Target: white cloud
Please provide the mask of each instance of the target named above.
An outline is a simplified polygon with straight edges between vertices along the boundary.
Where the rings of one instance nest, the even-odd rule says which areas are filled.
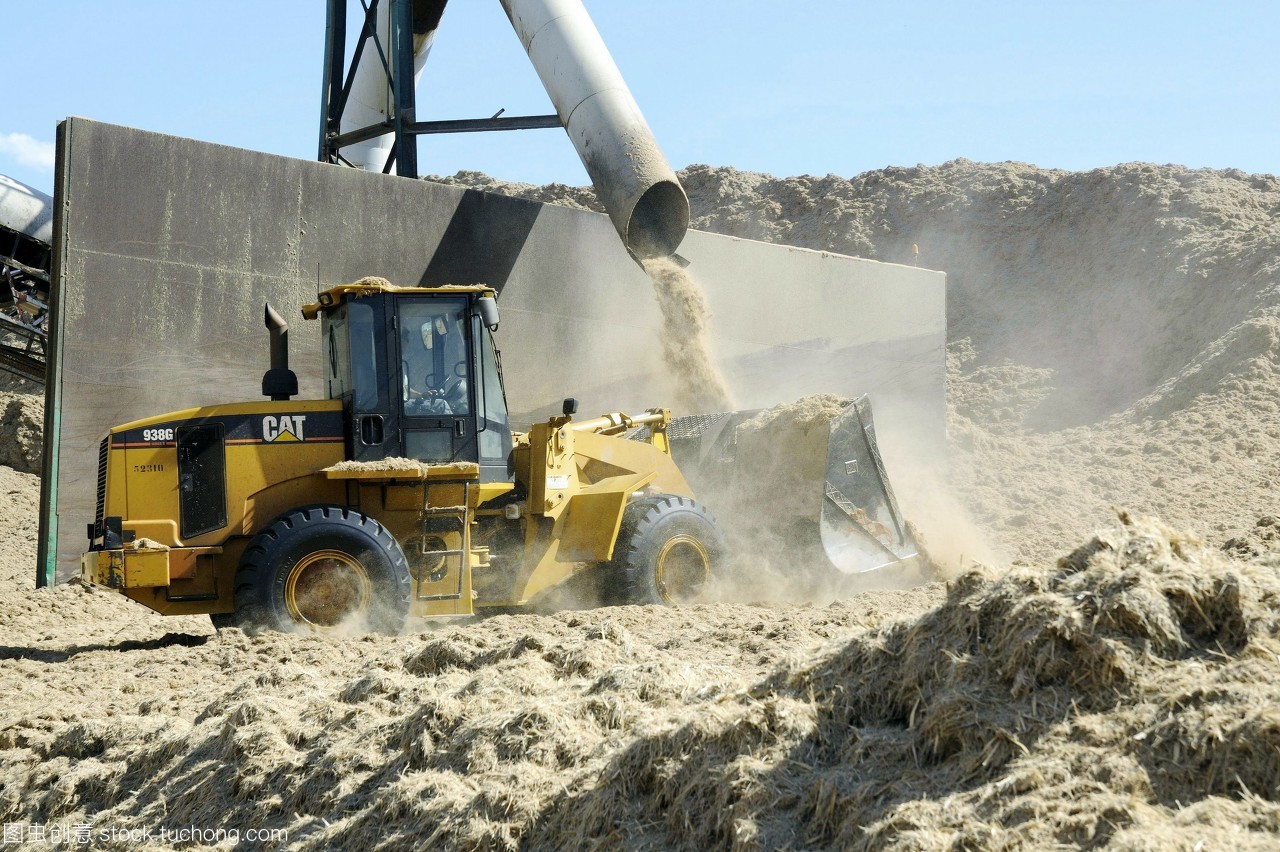
[[[50,142],[44,142],[22,133],[0,134],[0,154],[14,159],[23,166],[52,171],[55,164],[55,145]]]

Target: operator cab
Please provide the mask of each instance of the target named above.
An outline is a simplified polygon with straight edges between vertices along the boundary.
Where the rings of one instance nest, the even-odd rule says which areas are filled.
[[[303,309],[308,318],[321,315],[326,393],[329,398],[342,401],[347,420],[348,458],[361,462],[402,456],[428,463],[478,462],[482,481],[512,481],[512,443],[498,354],[490,329],[498,324],[492,289],[486,287],[408,288],[363,283],[336,288],[321,294],[320,303]]]

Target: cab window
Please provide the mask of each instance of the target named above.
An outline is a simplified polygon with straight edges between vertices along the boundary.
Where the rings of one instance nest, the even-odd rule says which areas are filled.
[[[489,332],[485,329],[482,333],[481,352],[481,376],[483,399],[484,430],[480,434],[480,454],[483,458],[505,460],[510,453],[511,441],[507,410],[502,382],[499,355]]]
[[[400,387],[404,414],[408,416],[448,416],[469,415],[471,410],[471,386],[466,334],[466,301],[461,299],[436,299],[427,300],[400,300],[398,307],[397,326],[399,330],[401,368]]]
[[[327,394],[330,399],[353,399],[358,410],[370,410],[378,407],[383,398],[383,367],[378,351],[375,317],[372,306],[366,303],[351,303],[342,306],[326,315],[322,341]]]

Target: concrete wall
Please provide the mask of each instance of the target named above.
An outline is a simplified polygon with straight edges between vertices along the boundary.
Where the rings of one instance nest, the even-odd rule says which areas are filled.
[[[318,394],[318,324],[303,322],[297,310],[321,289],[372,274],[399,284],[486,283],[498,287],[503,320],[499,333],[511,410],[529,415],[558,410],[562,397],[577,396],[581,413],[669,405],[671,387],[657,338],[660,319],[648,279],[625,253],[607,216],[318,163],[284,158],[72,118],[59,129],[55,244],[56,293],[42,519],[42,569],[56,564],[59,579],[74,574],[95,499],[97,443],[110,426],[167,410],[258,397],[268,354],[261,304],[269,299],[291,323],[292,362],[306,397]],[[706,290],[713,310],[713,342],[742,407],[764,406],[816,391],[873,394],[879,431],[902,427],[906,447],[941,444],[944,406],[944,276],[937,272],[691,232],[680,249]]]

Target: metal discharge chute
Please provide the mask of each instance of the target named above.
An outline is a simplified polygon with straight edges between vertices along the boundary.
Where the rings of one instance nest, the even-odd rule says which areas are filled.
[[[591,19],[579,0],[501,0],[503,5],[603,203],[629,252],[642,259],[673,255],[689,226],[689,208],[687,198]]]

